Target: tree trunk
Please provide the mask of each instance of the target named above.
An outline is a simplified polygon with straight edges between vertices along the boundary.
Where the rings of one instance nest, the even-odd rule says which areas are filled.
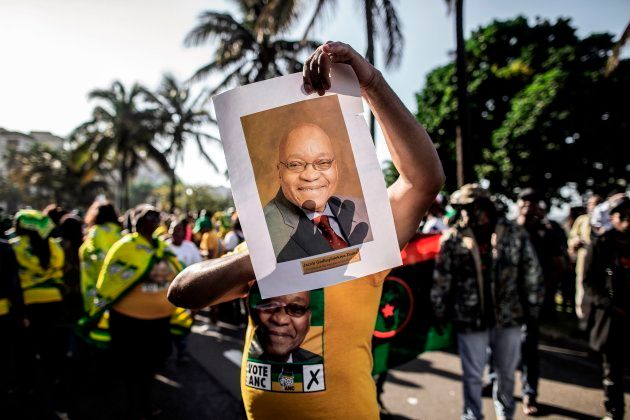
[[[456,148],[457,170],[457,183],[459,187],[474,180],[473,169],[473,165],[472,146],[470,136],[470,125],[468,109],[467,81],[466,66],[465,45],[463,23],[463,6],[464,0],[455,0],[456,5],[455,10],[456,42],[456,68],[457,90],[457,99],[458,107],[457,112],[458,118],[456,130]]]
[[[177,180],[175,170],[176,169],[172,168],[171,175],[171,181],[169,198],[170,204],[170,213],[173,213],[175,209],[176,205],[176,186]]]
[[[120,171],[120,211],[124,212],[128,209],[129,205],[128,177],[127,158],[127,152],[123,150],[123,155],[121,160]]]
[[[367,49],[365,57],[367,61],[373,65],[375,61],[374,52],[374,23],[373,14],[374,0],[365,0],[366,33],[367,37]],[[375,142],[375,117],[373,113],[369,109],[370,115],[370,133],[372,137],[374,144]]]

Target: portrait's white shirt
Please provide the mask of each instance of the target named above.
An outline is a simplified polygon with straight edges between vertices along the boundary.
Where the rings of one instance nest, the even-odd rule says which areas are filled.
[[[302,208],[302,210],[309,219],[309,220],[313,221],[313,219],[322,215],[325,215],[329,217],[329,222],[332,228],[337,235],[345,240],[345,237],[342,232],[334,214],[330,208],[329,204],[327,204],[323,212],[315,212]]]

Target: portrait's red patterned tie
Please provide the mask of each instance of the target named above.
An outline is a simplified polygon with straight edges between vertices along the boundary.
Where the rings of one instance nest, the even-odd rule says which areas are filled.
[[[331,247],[335,250],[342,249],[348,247],[348,243],[344,239],[337,235],[331,226],[329,221],[329,217],[324,215],[316,217],[312,220],[321,231],[323,236],[329,243]]]

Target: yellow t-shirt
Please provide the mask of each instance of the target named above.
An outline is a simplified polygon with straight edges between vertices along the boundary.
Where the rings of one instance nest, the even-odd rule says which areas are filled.
[[[374,381],[371,374],[373,361],[371,350],[371,343],[384,280],[389,270],[383,272],[309,292],[309,298],[297,294],[261,301],[257,287],[252,288],[248,300],[250,314],[241,372],[241,387],[243,400],[248,418],[263,419],[290,417],[304,419],[349,419],[379,419],[379,414]],[[308,332],[301,339],[299,322],[310,317]],[[287,357],[287,347],[293,348]],[[302,341],[294,348],[295,341]]]
[[[113,306],[116,311],[130,317],[146,320],[151,320],[169,317],[173,314],[175,307],[168,301],[167,296],[168,287],[177,273],[163,261],[159,261],[148,274],[146,279],[132,289]]]
[[[203,255],[211,258],[215,258],[221,255],[221,251],[220,240],[215,231],[208,231],[203,234],[200,243],[200,249]]]

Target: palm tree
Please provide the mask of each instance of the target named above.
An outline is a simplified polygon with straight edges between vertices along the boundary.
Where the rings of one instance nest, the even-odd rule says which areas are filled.
[[[466,68],[466,61],[465,44],[463,26],[463,4],[464,0],[445,0],[450,14],[454,4],[455,14],[456,42],[456,69],[457,91],[457,110],[458,118],[456,130],[457,185],[460,187],[464,184],[473,181],[474,177],[473,170],[472,151],[472,147],[470,135],[470,121],[468,111],[467,77]]]
[[[618,40],[613,47],[612,54],[609,58],[607,64],[606,70],[606,74],[609,75],[615,70],[619,63],[619,59],[622,50],[624,46],[630,39],[630,21],[626,27],[624,31],[620,36]]]
[[[384,51],[386,68],[394,68],[398,67],[402,58],[402,53],[404,45],[404,38],[401,31],[401,26],[392,0],[364,0],[365,19],[366,27],[367,45],[366,58],[371,64],[375,64],[374,49],[376,40],[382,39]],[[370,113],[370,130],[373,140],[375,135],[375,117],[373,113]]]
[[[160,86],[155,94],[149,92],[145,92],[147,99],[158,107],[158,118],[161,124],[161,131],[160,136],[165,138],[168,145],[164,152],[167,156],[171,157],[172,164],[170,194],[169,198],[171,211],[175,209],[175,191],[177,179],[175,173],[176,166],[181,161],[185,144],[190,139],[196,142],[199,152],[216,172],[218,167],[204,149],[204,140],[209,140],[219,142],[217,138],[202,131],[202,127],[208,124],[216,124],[216,122],[207,111],[203,110],[201,106],[202,99],[205,95],[204,91],[192,98],[190,88],[182,86],[171,74],[165,74]]]
[[[202,80],[212,73],[219,71],[227,75],[210,93],[212,94],[231,85],[235,81],[242,85],[302,70],[302,52],[316,48],[320,43],[309,40],[288,40],[281,38],[281,34],[289,28],[297,16],[297,2],[291,1],[233,0],[238,6],[241,15],[238,20],[229,14],[212,11],[205,11],[199,17],[199,22],[186,36],[184,44],[189,47],[201,45],[214,39],[219,41],[211,62],[198,69],[191,78],[192,81]]]
[[[371,64],[375,64],[375,49],[377,41],[382,42],[383,52],[385,59],[385,67],[389,69],[397,68],[401,62],[404,45],[404,37],[402,33],[401,23],[394,5],[394,0],[362,0],[358,2],[364,12],[367,47],[365,57]],[[318,18],[327,7],[334,7],[336,4],[336,0],[318,0],[315,10],[303,36],[304,40],[308,35]],[[375,133],[375,119],[373,114],[370,114],[370,130],[373,140]]]
[[[75,129],[71,136],[71,141],[75,146],[73,159],[76,164],[88,163],[93,170],[102,171],[114,167],[118,168],[119,179],[119,204],[121,209],[127,209],[129,205],[129,178],[134,174],[141,162],[147,159],[154,161],[166,173],[170,174],[172,170],[166,157],[156,146],[156,134],[161,128],[156,109],[141,106],[146,89],[136,83],[128,91],[120,81],[114,81],[109,89],[95,89],[88,94],[89,99],[98,101],[92,112],[92,118]]]

